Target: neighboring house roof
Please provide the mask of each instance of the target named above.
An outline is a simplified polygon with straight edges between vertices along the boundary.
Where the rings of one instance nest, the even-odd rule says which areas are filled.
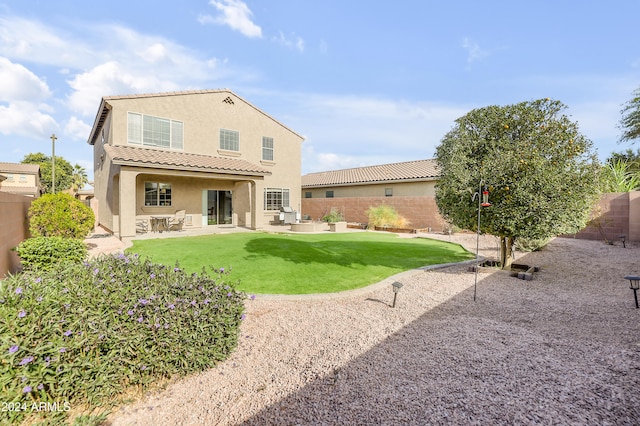
[[[355,185],[360,185],[376,183],[434,180],[438,178],[439,173],[435,159],[427,159],[404,162],[362,167],[306,174],[302,176],[302,188]]]
[[[40,194],[40,189],[36,187],[32,186],[3,186],[1,190],[4,192],[7,192],[15,194],[27,195]]]
[[[240,174],[256,176],[263,176],[271,174],[270,170],[241,159],[218,157],[180,152],[125,146],[112,146],[106,145],[105,149],[112,159],[113,164],[149,167],[177,170],[201,171],[228,174]]]
[[[113,100],[134,99],[158,97],[181,96],[198,94],[221,93],[227,93],[241,100],[265,116],[302,139],[305,139],[300,135],[261,110],[228,89],[211,89],[207,90],[197,90],[170,92],[147,94],[139,94],[115,96],[107,96],[102,98],[88,141],[89,145],[94,145],[99,135],[98,131],[102,126],[111,108],[108,101]]]
[[[0,162],[0,172],[4,173],[33,174],[39,174],[40,169],[40,165],[36,164],[11,163],[5,162]]]

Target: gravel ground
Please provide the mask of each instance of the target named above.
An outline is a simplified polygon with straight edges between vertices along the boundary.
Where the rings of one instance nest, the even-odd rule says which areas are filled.
[[[541,252],[518,255],[518,262],[542,267],[532,281],[519,280],[499,271],[482,271],[478,274],[477,299],[474,303],[474,274],[461,264],[440,269],[409,271],[362,290],[333,295],[297,297],[259,296],[247,303],[247,317],[242,325],[238,348],[228,360],[205,372],[178,381],[114,413],[109,419],[111,425],[358,425],[491,424],[640,425],[640,310],[635,309],[633,294],[623,276],[640,273],[640,246],[607,245],[602,242],[557,238]],[[476,234],[458,234],[450,236],[428,235],[457,242],[475,252]],[[481,255],[496,257],[497,240],[492,237],[481,238]],[[403,284],[394,309],[390,283],[397,280]]]

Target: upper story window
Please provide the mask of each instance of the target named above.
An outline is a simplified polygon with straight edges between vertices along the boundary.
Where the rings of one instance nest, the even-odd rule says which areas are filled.
[[[27,176],[25,175],[20,175],[19,180],[20,183],[26,183],[27,181]]]
[[[385,195],[386,197],[390,197],[393,196],[393,188],[385,188]]]
[[[333,198],[334,196],[334,191],[332,190],[328,190],[327,192],[326,190],[325,197],[328,198]]]
[[[239,132],[225,129],[220,129],[220,149],[232,151],[239,151]]]
[[[183,149],[183,122],[169,119],[129,112],[128,115],[128,144],[151,146],[181,150]]]
[[[263,137],[262,140],[262,160],[271,161],[275,160],[274,159],[274,142],[273,138],[269,137]]]
[[[308,191],[306,191],[305,194],[305,198],[312,198],[312,192]]]
[[[7,180],[7,182],[13,182],[14,180],[14,175],[12,174],[6,174]]]

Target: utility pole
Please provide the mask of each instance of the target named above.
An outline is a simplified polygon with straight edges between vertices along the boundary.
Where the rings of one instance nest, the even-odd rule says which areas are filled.
[[[50,138],[51,138],[52,142],[52,194],[55,194],[55,142],[57,138],[55,134],[52,134]]]

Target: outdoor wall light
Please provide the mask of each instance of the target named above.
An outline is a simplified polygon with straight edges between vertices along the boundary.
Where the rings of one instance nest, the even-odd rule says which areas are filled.
[[[630,288],[633,289],[636,308],[639,308],[637,293],[638,289],[640,289],[640,276],[628,276],[624,277],[630,281]]]
[[[403,285],[399,282],[396,282],[392,283],[392,288],[394,293],[394,297],[392,306],[394,309],[396,302],[396,298],[398,293]]]

